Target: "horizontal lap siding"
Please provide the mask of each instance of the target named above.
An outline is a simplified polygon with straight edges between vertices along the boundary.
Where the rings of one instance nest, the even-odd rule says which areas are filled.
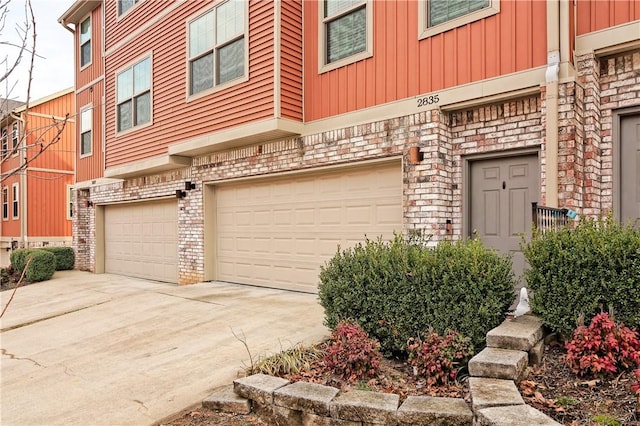
[[[186,55],[186,21],[195,15],[208,10],[211,4],[200,2],[187,2],[137,38],[135,42],[117,50],[107,57],[106,154],[106,168],[154,156],[166,154],[169,145],[223,129],[272,117],[274,112],[273,95],[273,71],[274,67],[273,36],[274,2],[250,2],[249,51],[249,81],[186,102],[186,78],[187,74]],[[153,52],[153,69],[152,90],[153,104],[152,117],[153,125],[121,135],[115,136],[115,73],[149,52]]]
[[[28,211],[27,215],[29,236],[38,237],[71,236],[71,220],[67,218],[67,185],[73,184],[73,175],[63,175],[56,173],[37,171],[29,171],[27,183],[28,193]]]
[[[104,71],[104,67],[102,53],[103,44],[102,43],[102,31],[103,25],[102,8],[98,7],[91,12],[91,49],[91,64],[80,70],[80,44],[79,40],[80,36],[80,25],[78,24],[75,34],[76,40],[75,45],[77,49],[75,56],[76,70],[76,88],[81,88],[102,76]]]
[[[92,89],[87,89],[77,94],[77,108],[78,112],[87,105],[93,104],[92,141],[93,139],[92,155],[80,158],[80,116],[78,115],[76,130],[76,140],[78,141],[76,149],[76,181],[81,182],[98,178],[103,176],[103,167],[104,155],[102,146],[103,134],[103,107],[102,105],[104,92],[102,82],[92,86]]]
[[[636,0],[581,0],[577,2],[577,35],[581,35],[618,25],[634,21],[640,19],[640,3]]]
[[[286,1],[281,3],[282,26],[281,39],[281,117],[299,121],[303,120],[302,92],[302,1]]]
[[[29,167],[33,167],[60,170],[74,170],[74,143],[75,119],[74,93],[70,93],[31,108],[26,126],[29,130],[27,135],[28,153],[28,158],[33,158],[40,152],[41,148],[46,146],[53,142],[42,154],[29,163]],[[59,120],[33,115],[36,114],[51,115],[63,118],[68,114],[68,121]]]
[[[324,73],[318,74],[318,2],[304,2],[305,62],[305,119],[310,121],[464,84],[544,65],[546,60],[546,38],[539,36],[546,34],[546,3],[534,0],[501,1],[499,14],[418,41],[418,1],[374,1],[373,57]]]

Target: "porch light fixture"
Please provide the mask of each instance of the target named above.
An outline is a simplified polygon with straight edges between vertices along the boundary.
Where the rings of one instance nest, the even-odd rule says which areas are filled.
[[[419,164],[424,158],[423,152],[421,152],[419,147],[417,146],[410,147],[409,154],[410,162],[413,164]]]
[[[446,219],[445,228],[447,236],[452,234],[452,220],[450,219]]]
[[[184,190],[187,191],[189,191],[196,188],[196,184],[191,182],[192,181],[185,181],[185,186]]]
[[[181,199],[185,197],[186,196],[186,192],[183,191],[179,189],[175,191],[175,195],[176,199]]]
[[[85,207],[93,207],[94,205],[93,201],[87,200],[85,202]]]

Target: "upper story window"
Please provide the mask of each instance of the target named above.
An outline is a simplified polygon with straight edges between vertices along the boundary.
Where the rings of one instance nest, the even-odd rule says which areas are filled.
[[[329,70],[372,56],[372,4],[367,0],[324,0],[321,4],[321,29],[322,33],[320,51],[322,56],[321,63],[321,71]]]
[[[118,73],[116,78],[117,92],[117,131],[121,132],[149,122],[151,121],[151,110],[152,106],[151,91],[152,70],[151,69],[151,57],[146,57]]]
[[[3,158],[8,152],[8,134],[6,129],[2,129],[1,144],[1,154]]]
[[[66,219],[71,220],[73,216],[73,186],[71,185],[67,185],[67,206]]]
[[[18,122],[14,122],[12,126],[12,144],[11,149],[14,154],[12,155],[17,155],[17,149],[19,138],[19,127]]]
[[[91,63],[91,17],[89,17],[80,23],[80,66],[83,67]]]
[[[86,156],[92,154],[92,107],[88,107],[88,108],[81,110],[80,141],[80,156]]]
[[[12,186],[12,218],[15,219],[19,217],[19,188],[18,183],[14,183]]]
[[[140,2],[142,0],[118,0],[118,16],[120,16],[125,13],[130,9],[136,4]]]
[[[8,187],[4,186],[2,189],[2,216],[3,220],[7,220],[8,218],[8,191]]]
[[[431,36],[472,22],[495,14],[499,12],[499,4],[500,0],[422,0],[419,4],[419,24],[420,38]]]
[[[228,0],[206,13],[188,23],[189,33],[188,59],[189,77],[189,94],[193,95],[245,76],[246,62],[246,26],[245,22],[246,8],[243,0]]]

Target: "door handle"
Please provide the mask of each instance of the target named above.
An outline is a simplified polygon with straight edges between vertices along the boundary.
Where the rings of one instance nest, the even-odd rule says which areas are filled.
[[[503,181],[502,184],[502,188],[503,190],[506,189],[506,181]]]

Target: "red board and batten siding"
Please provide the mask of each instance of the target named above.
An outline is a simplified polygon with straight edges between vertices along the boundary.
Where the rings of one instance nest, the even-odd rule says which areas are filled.
[[[29,171],[27,182],[28,194],[28,211],[27,224],[28,235],[32,237],[59,237],[72,235],[71,220],[67,218],[67,185],[72,185],[74,178],[72,174],[61,175],[57,173],[53,173],[38,171]]]
[[[77,50],[75,54],[76,71],[76,88],[80,89],[102,76],[104,70],[102,52],[102,31],[103,25],[102,10],[100,6],[91,12],[91,63],[83,68],[80,67],[80,24],[75,34],[76,39],[75,44]]]
[[[281,117],[298,121],[303,120],[302,89],[303,85],[302,78],[303,62],[302,53],[302,2],[298,0],[293,1],[285,1],[281,2],[281,102]]]
[[[104,155],[102,146],[103,130],[103,107],[102,105],[104,92],[102,82],[99,82],[91,87],[82,91],[77,94],[77,105],[78,117],[77,115],[76,137],[78,142],[76,150],[76,182],[82,182],[98,178],[103,176],[103,162]],[[93,143],[92,150],[92,154],[81,158],[80,151],[80,110],[89,105],[93,105],[92,119],[92,137]]]
[[[189,1],[182,4],[162,20],[144,32],[131,43],[116,50],[107,57],[106,82],[107,91],[106,122],[107,168],[143,159],[166,154],[168,145],[227,128],[274,117],[274,27],[274,1],[251,1],[249,7],[249,80],[187,102],[186,95],[186,21],[198,13],[208,10],[212,4],[198,1]],[[118,135],[115,131],[115,73],[147,53],[153,53],[152,67],[153,71],[152,88],[153,106],[152,115],[153,125]],[[144,2],[136,6],[135,13],[115,23],[115,11],[107,9],[108,28],[114,27],[113,34],[120,34],[120,25],[127,27],[136,27],[133,17],[140,23],[149,21],[158,10],[154,3],[160,3],[168,7],[166,2]]]
[[[305,120],[310,121],[464,84],[541,66],[546,63],[546,2],[533,0],[501,1],[499,14],[420,40],[418,38],[418,1],[373,1],[373,57],[322,74],[318,74],[319,7],[316,1],[304,2]]]
[[[640,20],[640,2],[637,0],[579,0],[577,3],[577,36],[582,35],[633,21]]]

